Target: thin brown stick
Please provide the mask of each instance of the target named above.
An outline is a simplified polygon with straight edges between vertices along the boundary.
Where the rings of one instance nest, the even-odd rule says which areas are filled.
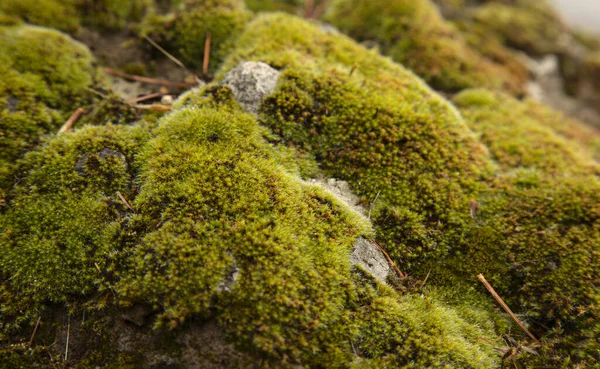
[[[327,6],[328,0],[323,0],[314,10],[312,14],[312,18],[317,19],[321,17],[325,11]]]
[[[304,17],[308,19],[309,19],[312,17],[314,6],[314,0],[306,0],[305,2]]]
[[[385,250],[374,241],[373,242],[380,251],[382,251],[388,260],[388,261],[392,266],[400,277],[400,278],[404,278],[406,277],[404,273],[402,273]]]
[[[161,79],[157,79],[128,74],[106,67],[104,69],[106,73],[117,76],[122,78],[136,81],[144,83],[161,85],[166,86],[172,86],[182,88],[190,88],[196,86],[195,84],[184,83],[178,82],[174,82]]]
[[[422,283],[421,282],[420,288],[423,288],[427,281],[430,275],[431,271],[431,270],[430,268],[425,278]]]
[[[208,73],[210,57],[211,49],[211,33],[209,30],[206,35],[205,42],[204,52],[203,67],[203,74],[206,76]]]
[[[129,103],[132,104],[137,104],[137,103],[156,98],[164,96],[169,94],[168,92],[166,93],[156,92],[158,93],[154,93],[143,96],[133,99],[129,100]]]
[[[369,208],[368,217],[369,221],[371,218],[371,213],[372,209],[374,206],[379,196],[381,191],[378,191],[378,192],[375,197]]]
[[[172,107],[164,105],[158,104],[154,104],[152,105],[135,105],[133,106],[137,109],[146,110],[161,111],[165,112],[173,110],[172,109]]]
[[[168,52],[148,36],[143,36],[150,44],[156,48],[168,58],[172,61],[177,65],[189,73],[188,69],[186,68],[184,64],[171,54]]]
[[[503,300],[496,292],[483,275],[484,274],[480,274],[476,277],[483,283],[486,288],[492,295],[501,306],[511,317],[524,332],[537,343],[539,343],[539,341],[524,325],[516,316]]]
[[[85,111],[83,108],[78,108],[68,119],[59,130],[58,133],[59,134],[66,132],[72,129],[73,126]]]
[[[133,209],[129,203],[122,194],[118,191],[117,190],[117,194],[120,200],[125,204],[128,209],[133,210]]]
[[[68,326],[66,340],[66,345],[64,359],[65,363],[68,359],[69,342],[70,338],[70,315],[69,313],[68,320]]]
[[[41,316],[39,316],[37,321],[33,332],[30,339],[29,343],[29,347],[32,347],[35,335],[36,335],[37,331],[41,321]]]

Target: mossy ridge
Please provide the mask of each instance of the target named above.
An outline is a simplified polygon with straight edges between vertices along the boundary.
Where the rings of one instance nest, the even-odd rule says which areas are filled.
[[[493,157],[500,166],[501,170],[506,172],[520,167],[538,169],[552,176],[600,174],[600,167],[593,158],[593,151],[580,149],[581,143],[564,136],[573,130],[572,137],[577,134],[578,129],[585,130],[582,123],[570,122],[561,116],[554,117],[549,109],[531,102],[521,102],[509,96],[484,90],[465,90],[453,98],[470,127],[475,131],[490,150]]]
[[[0,144],[2,148],[0,156],[0,186],[2,193],[0,197],[4,198],[4,191],[10,184],[14,162],[26,152],[37,144],[42,135],[57,131],[75,109],[91,101],[90,93],[86,89],[95,83],[96,71],[93,65],[93,59],[87,48],[65,35],[53,30],[32,26],[16,26],[14,27],[0,27],[0,48],[3,52],[0,56],[0,73],[3,77],[0,83]]]
[[[332,3],[324,18],[352,37],[361,41],[374,40],[384,53],[414,71],[434,88],[446,92],[454,92],[471,87],[485,87],[493,89],[506,89],[517,95],[523,94],[523,81],[517,80],[499,64],[495,64],[468,46],[456,29],[442,18],[436,6],[428,0],[409,1],[403,0],[386,1],[380,0],[337,0]]]
[[[0,314],[3,333],[18,329],[22,322],[30,321],[43,307],[46,302],[69,303],[97,290],[99,285],[107,286],[96,266],[105,265],[114,251],[119,249],[119,240],[126,222],[126,207],[118,198],[117,191],[127,196],[134,190],[133,156],[137,147],[145,139],[144,129],[108,125],[100,127],[86,127],[73,134],[62,135],[50,141],[39,150],[30,152],[21,163],[23,177],[11,195],[12,199],[7,210],[2,216],[2,227],[0,267],[6,301]]]
[[[542,365],[554,367],[568,358],[572,364],[582,367],[598,365],[597,337],[585,331],[600,318],[598,286],[600,282],[600,254],[597,249],[600,239],[600,182],[594,176],[550,176],[538,170],[519,169],[500,176],[494,182],[492,191],[478,198],[479,209],[476,215],[477,225],[464,243],[439,267],[433,283],[452,286],[452,280],[464,275],[483,273],[498,292],[542,340],[543,344],[539,349],[540,356],[526,358],[527,365]]]
[[[534,56],[539,56],[562,51],[559,41],[560,36],[568,30],[558,15],[546,1],[535,1],[525,0],[512,2],[490,2],[472,9],[470,16],[473,20],[483,26],[487,31],[495,34],[508,46],[525,52]]]
[[[375,281],[359,268],[352,274],[357,296],[355,316],[353,320],[357,333],[352,344],[360,358],[354,360],[352,368],[446,368],[450,367],[473,368],[491,368],[499,366],[499,358],[494,352],[494,347],[504,346],[496,336],[498,327],[491,323],[489,310],[486,309],[480,317],[473,317],[479,312],[471,306],[464,304],[457,309],[458,304],[450,306],[438,300],[439,295],[435,291],[400,296],[388,286]],[[459,295],[464,293],[455,290]]]
[[[163,45],[169,45],[171,51],[175,53],[186,66],[200,70],[203,66],[205,41],[210,33],[211,46],[209,70],[210,74],[217,70],[221,62],[227,54],[232,45],[233,41],[250,18],[252,13],[246,9],[244,0],[185,0],[179,7],[175,7],[174,11],[166,15],[149,15],[144,21],[140,29],[141,34],[148,35],[154,40]]]
[[[565,335],[555,356],[566,357],[578,352],[569,342],[588,342],[579,329],[586,320],[595,316],[593,290],[597,280],[584,274],[580,284],[570,284],[564,278],[580,266],[583,272],[599,266],[594,247],[597,243],[597,209],[593,206],[597,180],[588,174],[587,161],[567,140],[556,135],[570,130],[553,127],[557,119],[542,120],[546,114],[527,103],[519,106],[523,116],[553,128],[542,129],[541,134],[571,153],[568,158],[538,158],[530,165],[546,170],[537,174],[541,192],[548,191],[547,198],[520,189],[536,176],[523,175],[514,181],[504,174],[494,181],[486,181],[490,172],[496,171],[486,153],[470,135],[470,131],[442,100],[424,99],[423,94],[429,94],[418,81],[398,67],[351,43],[346,44],[343,37],[329,34],[300,20],[284,15],[262,15],[251,23],[224,68],[231,68],[240,60],[260,60],[282,70],[278,92],[266,99],[261,112],[261,120],[296,148],[313,153],[327,175],[348,180],[367,204],[379,194],[372,216],[380,242],[404,270],[425,274],[429,266],[437,264],[436,273],[468,285],[476,284],[475,275],[485,268],[490,279],[517,309],[543,325],[535,325],[535,333],[548,333],[550,341],[554,327],[563,326]],[[540,272],[540,278],[525,279],[518,269],[519,263],[528,263],[533,257],[527,250],[566,256],[570,263],[568,268]],[[500,211],[486,227],[480,226],[477,207],[468,215],[468,198],[480,200],[481,208],[494,203],[488,210],[492,213],[503,206],[513,212]],[[517,227],[512,222],[525,224],[520,240],[527,239],[529,250],[514,246],[511,252],[506,252],[506,242]],[[575,294],[581,294],[580,306],[585,306],[586,318],[571,308],[553,308],[561,303],[565,307]],[[451,129],[445,128],[445,134],[426,134],[429,127],[450,122],[451,116],[455,119]],[[559,223],[560,235],[553,234],[549,249],[539,229],[553,229]],[[496,99],[495,94],[474,94],[474,105],[484,105]],[[393,126],[399,122],[407,126],[403,139],[397,140]],[[544,215],[534,227],[528,217],[533,208]],[[444,272],[445,263],[471,267],[460,268],[451,276]],[[430,105],[426,120],[429,125],[419,125],[424,102]],[[573,176],[555,175],[559,167],[570,165]],[[591,349],[579,363],[592,363],[596,360]],[[560,238],[576,249],[571,260]],[[435,146],[438,157],[432,158],[426,142]],[[452,159],[445,159],[445,147],[451,147]],[[402,94],[393,104],[388,102],[399,90]],[[418,168],[420,158],[428,165],[426,171]],[[396,157],[412,158],[410,167]],[[580,195],[586,199],[583,207],[564,205],[581,203]],[[551,318],[542,322],[544,314],[554,314]],[[544,359],[553,355],[551,351],[544,351]],[[505,97],[508,104],[522,104]],[[525,283],[529,289],[525,295],[521,290]],[[515,166],[507,162],[504,169],[508,170]],[[296,36],[301,27],[303,37]]]
[[[410,268],[411,257],[440,256],[450,247],[441,236],[441,229],[460,229],[456,225],[468,220],[468,193],[475,192],[482,185],[481,178],[492,172],[486,149],[477,143],[474,136],[451,105],[434,93],[409,71],[339,35],[330,34],[297,18],[280,14],[259,16],[239,39],[238,48],[226,62],[224,70],[237,64],[239,60],[260,60],[284,71],[280,77],[279,90],[264,102],[261,118],[265,124],[301,151],[311,152],[320,162],[328,176],[348,180],[366,203],[371,203],[379,191],[380,195],[373,211],[373,220],[387,219],[389,231],[381,233],[382,240],[404,268]],[[393,230],[397,227],[399,239],[406,226],[414,236],[412,242],[393,238]]]

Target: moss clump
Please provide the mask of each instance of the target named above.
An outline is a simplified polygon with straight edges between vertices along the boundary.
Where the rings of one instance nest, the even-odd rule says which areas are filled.
[[[285,11],[291,13],[296,13],[304,2],[304,0],[247,0],[246,4],[250,10],[258,12],[259,11]]]
[[[232,45],[233,41],[250,17],[250,12],[246,10],[244,2],[240,0],[186,0],[170,14],[165,16],[152,15],[146,18],[141,32],[149,35],[162,45],[170,45],[171,50],[175,52],[185,65],[198,69],[202,68],[205,48],[205,41],[210,33],[211,44],[210,61],[209,65],[211,74],[216,70]]]
[[[444,101],[434,95],[402,68],[359,47],[343,38],[284,15],[259,16],[249,25],[224,68],[231,68],[240,60],[260,60],[282,70],[278,91],[267,99],[261,109],[260,119],[291,145],[314,155],[327,175],[348,180],[367,205],[378,199],[373,208],[372,217],[380,243],[405,271],[424,274],[432,267],[433,284],[445,290],[451,286],[460,290],[479,288],[478,299],[490,298],[474,277],[483,271],[514,309],[531,322],[533,332],[544,337],[543,355],[536,362],[554,363],[555,358],[572,356],[575,363],[596,363],[598,353],[588,349],[584,353],[577,345],[594,346],[594,339],[581,333],[582,327],[597,319],[597,274],[590,269],[600,269],[595,247],[598,243],[597,179],[592,175],[596,170],[588,152],[575,148],[572,141],[585,130],[532,103],[521,103],[503,95],[479,91],[466,92],[457,98],[468,119],[466,125]],[[481,132],[490,131],[489,138],[484,138],[500,165],[495,168],[486,152],[471,134],[468,123]],[[524,164],[534,171],[510,173]],[[480,203],[469,212],[469,199]],[[564,329],[564,336],[556,339],[555,332]],[[577,275],[578,283],[569,282],[570,275]],[[551,155],[556,148],[565,155]],[[495,172],[497,179],[488,175]]]
[[[469,126],[475,131],[490,150],[492,156],[504,172],[520,167],[537,169],[552,175],[581,174],[599,174],[600,167],[595,163],[589,150],[580,148],[581,144],[564,136],[570,128],[576,132],[577,126],[570,127],[558,117],[553,119],[549,109],[538,106],[540,110],[545,109],[549,112],[536,115],[530,113],[536,109],[534,102],[520,102],[508,96],[483,90],[468,90],[457,95],[454,100],[458,105]]]
[[[498,35],[505,45],[525,52],[535,56],[553,53],[560,51],[559,38],[566,30],[565,26],[549,4],[543,1],[518,1],[513,4],[507,4],[491,2],[475,9],[471,15],[474,20],[485,27],[489,32],[493,32]]]
[[[430,90],[410,72],[373,52],[363,48],[343,36],[329,33],[296,18],[283,15],[260,16],[249,26],[238,42],[239,46],[225,64],[225,69],[235,66],[241,60],[263,61],[282,71],[278,91],[263,103],[261,119],[288,143],[315,156],[328,176],[350,181],[354,190],[368,204],[381,192],[373,212],[373,220],[386,219],[386,231],[380,233],[381,240],[403,267],[408,269],[414,258],[444,254],[450,246],[442,235],[442,230],[460,229],[459,224],[468,219],[468,211],[458,210],[468,206],[468,193],[475,190],[481,177],[488,173],[489,163],[486,150],[478,144],[474,136],[451,105]]]
[[[83,24],[102,31],[116,31],[122,29],[130,22],[140,22],[153,3],[153,0],[73,0],[76,1],[77,8]]]
[[[53,0],[3,0],[0,4],[0,11],[8,15],[17,17],[28,23],[54,28],[66,32],[73,33],[77,31],[80,25],[74,1],[72,0],[59,1]]]
[[[140,21],[145,13],[154,2],[150,0],[3,0],[0,4],[0,12],[17,17],[28,23],[53,28],[72,34],[79,32],[81,24],[103,31],[114,31],[124,28],[127,22],[135,22]]]
[[[434,5],[428,0],[411,1],[401,0],[388,1],[340,0],[333,2],[326,16],[327,20],[354,38],[364,41],[374,40],[384,53],[412,70],[436,89],[448,92],[453,92],[470,87],[486,87],[494,89],[507,88],[518,94],[522,93],[522,86],[513,81],[509,73],[469,47],[461,37],[459,32],[443,19]]]
[[[597,365],[599,361],[597,336],[585,330],[599,320],[600,313],[598,309],[600,298],[597,287],[600,280],[600,254],[596,251],[600,236],[598,231],[600,223],[599,193],[600,185],[596,176],[551,176],[536,170],[519,169],[496,178],[492,191],[479,197],[480,210],[476,216],[478,226],[474,227],[467,243],[455,249],[455,255],[447,259],[442,268],[446,271],[451,270],[460,277],[483,272],[497,291],[538,337],[542,336],[542,346],[538,348],[539,355],[525,358],[526,365],[558,367],[568,358],[571,363],[584,367]],[[453,277],[446,277],[436,283],[452,285]]]
[[[5,300],[0,314],[2,331],[6,332],[18,327],[24,321],[28,321],[48,302],[60,303],[71,302],[96,290],[103,278],[96,266],[105,264],[117,247],[118,236],[122,230],[121,224],[127,214],[125,205],[118,198],[117,191],[128,197],[133,190],[133,158],[135,151],[145,137],[142,129],[108,125],[101,127],[87,127],[74,134],[64,134],[44,145],[42,150],[30,152],[21,163],[23,178],[12,192],[12,199],[6,213],[2,215],[2,228],[0,264],[0,273]]]
[[[0,27],[0,68],[1,79],[0,84],[0,145],[2,149],[0,155],[0,187],[4,190],[10,185],[14,162],[37,143],[42,135],[56,132],[74,110],[87,102],[90,98],[86,88],[94,83],[95,70],[92,64],[92,58],[87,48],[59,32],[32,26],[18,26],[14,27]]]
[[[442,305],[415,297],[402,298],[390,289],[376,285],[368,278],[351,272],[348,256],[357,236],[370,234],[369,225],[327,193],[288,174],[278,162],[280,155],[264,139],[265,133],[251,117],[239,112],[222,90],[217,98],[185,107],[162,119],[156,129],[144,125],[88,127],[56,138],[25,158],[25,180],[17,188],[2,221],[0,270],[5,301],[0,317],[3,332],[10,337],[20,324],[34,319],[48,301],[101,306],[111,297],[122,305],[149,303],[157,310],[157,325],[175,327],[195,316],[216,317],[239,347],[276,366],[298,363],[309,366],[347,367],[354,360],[353,345],[365,358],[361,363],[375,368],[380,362],[406,366],[415,361],[425,365],[492,366],[496,362],[491,345],[476,341],[480,335],[493,340],[493,326],[482,328]],[[401,344],[414,349],[428,345],[428,351],[403,350]],[[117,190],[131,203],[131,210],[118,197]],[[399,335],[384,336],[387,326]]]

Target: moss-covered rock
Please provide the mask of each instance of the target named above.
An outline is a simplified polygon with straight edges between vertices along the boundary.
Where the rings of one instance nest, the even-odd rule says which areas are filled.
[[[400,0],[388,1],[338,0],[333,2],[325,17],[330,22],[344,32],[361,41],[371,40],[376,42],[382,52],[412,70],[435,88],[447,92],[453,92],[470,87],[486,87],[494,89],[506,88],[517,94],[522,93],[522,81],[514,80],[512,76],[500,66],[487,59],[467,45],[457,30],[443,19],[435,5],[428,0],[410,1]]]
[[[426,89],[411,75],[397,66],[343,39],[293,18],[277,15],[260,17],[248,26],[231,58],[225,64],[226,70],[240,60],[261,60],[283,71],[278,90],[262,107],[261,120],[291,144],[314,155],[327,175],[347,180],[367,204],[372,204],[372,218],[380,243],[404,270],[424,275],[430,267],[436,275],[432,283],[469,289],[478,284],[475,277],[482,270],[517,311],[531,321],[533,332],[546,338],[541,362],[552,362],[557,357],[577,356],[580,363],[596,363],[598,353],[576,349],[579,344],[594,347],[593,339],[581,334],[581,327],[597,318],[597,276],[589,271],[598,267],[598,227],[596,199],[597,185],[597,164],[593,163],[591,146],[582,150],[572,141],[586,131],[533,103],[521,103],[506,96],[480,91],[468,91],[456,98],[466,114],[466,122],[453,112],[452,107]],[[471,134],[470,127],[481,133],[491,152],[491,158]],[[536,254],[549,256],[550,264],[537,264]],[[571,274],[581,278],[577,285],[566,282]],[[554,331],[562,328],[564,336],[555,340]],[[486,293],[481,287],[479,298],[485,300]],[[295,37],[301,30],[307,39]],[[532,172],[512,170],[530,167]]]
[[[141,34],[148,35],[159,43],[166,46],[177,55],[186,66],[200,70],[203,66],[206,40],[210,37],[210,48],[209,70],[211,74],[217,69],[231,47],[234,40],[251,16],[242,0],[186,0],[171,13],[167,15],[151,15],[146,18],[142,27]]]
[[[15,27],[0,27],[0,73],[2,77],[0,81],[0,145],[2,149],[0,155],[0,186],[4,191],[10,184],[14,162],[37,143],[42,135],[56,132],[74,110],[89,101],[89,93],[86,89],[94,83],[95,69],[92,64],[93,59],[87,48],[68,37],[56,31],[32,26],[17,26]]]

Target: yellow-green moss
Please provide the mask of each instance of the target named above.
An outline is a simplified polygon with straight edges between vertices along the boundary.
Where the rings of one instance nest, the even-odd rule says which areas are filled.
[[[79,28],[80,24],[76,9],[74,0],[65,0],[61,1],[53,0],[3,0],[0,4],[0,12],[4,12],[5,14],[17,17],[28,23],[52,28],[71,33],[76,32]]]
[[[551,176],[536,170],[519,169],[497,177],[493,184],[493,190],[478,197],[479,209],[476,214],[477,227],[473,227],[466,243],[455,249],[454,254],[439,267],[443,272],[452,271],[461,278],[482,272],[506,302],[542,341],[542,346],[538,348],[539,356],[530,356],[525,359],[530,366],[560,367],[565,360],[579,367],[593,367],[599,363],[598,336],[584,330],[599,320],[600,294],[597,287],[600,282],[600,254],[597,249],[600,239],[600,184],[596,176]],[[453,277],[447,277],[433,283],[452,284]]]
[[[451,105],[434,93],[410,72],[371,51],[365,49],[343,36],[329,33],[300,19],[280,14],[260,17],[250,25],[238,42],[238,47],[225,63],[224,71],[243,60],[262,61],[282,70],[278,91],[267,99],[262,108],[261,120],[288,143],[315,156],[328,176],[349,180],[357,194],[369,205],[380,192],[373,210],[373,219],[385,219],[390,229],[380,234],[385,244],[393,244],[392,253],[404,268],[408,268],[413,258],[444,254],[450,245],[441,236],[443,230],[458,229],[457,225],[468,219],[468,193],[475,190],[481,177],[487,173],[489,164],[486,150],[478,144],[474,136]],[[453,210],[459,210],[460,214],[453,215]]]
[[[560,119],[553,119],[549,109],[538,106],[540,110],[549,110],[546,114],[533,115],[529,112],[535,109],[533,102],[520,102],[508,96],[483,90],[467,90],[457,95],[454,99],[470,127],[478,134],[481,140],[489,148],[492,155],[503,171],[507,171],[521,167],[538,169],[552,175],[583,174],[600,174],[600,167],[594,160],[589,150],[581,149],[581,143],[561,135],[568,130],[567,123]],[[564,129],[558,131],[561,122]],[[578,127],[572,127],[575,132]]]
[[[140,20],[153,3],[153,0],[3,0],[0,4],[0,12],[17,17],[28,23],[56,29],[73,34],[78,32],[82,24],[103,31],[114,31],[124,28],[127,22],[135,22]]]
[[[361,41],[375,41],[383,53],[412,70],[436,89],[448,92],[454,92],[470,87],[507,88],[518,94],[522,92],[522,88],[501,66],[496,65],[468,46],[456,29],[441,17],[437,8],[428,0],[409,1],[405,0],[338,0],[333,2],[326,16],[327,20],[352,37]]]
[[[301,7],[305,0],[246,0],[246,4],[250,10],[258,12],[259,11],[285,11],[291,13],[296,13]]]
[[[544,1],[518,1],[510,4],[491,2],[473,10],[471,16],[474,20],[482,25],[489,31],[497,34],[507,46],[524,51],[534,56],[557,52],[561,50],[559,43],[559,38],[566,28],[558,16],[549,4]]]
[[[597,179],[591,174],[597,171],[588,151],[576,148],[573,141],[583,130],[532,103],[521,103],[506,96],[480,91],[467,92],[457,98],[473,128],[490,132],[485,141],[500,165],[496,167],[462,120],[447,103],[427,90],[414,76],[389,61],[339,36],[295,18],[282,15],[264,15],[252,22],[239,40],[238,46],[224,65],[224,71],[242,60],[263,61],[282,71],[277,92],[267,98],[261,109],[260,120],[291,145],[315,155],[326,175],[348,180],[366,205],[373,204],[371,216],[380,242],[402,269],[423,275],[431,268],[435,285],[462,290],[477,288],[480,300],[490,297],[474,276],[483,271],[535,333],[546,339],[538,362],[555,363],[555,358],[576,357],[573,362],[594,363],[599,359],[595,349],[579,350],[577,344],[594,347],[593,340],[581,333],[581,327],[596,319],[597,277],[590,269],[600,269],[597,250],[598,236]],[[513,179],[512,169],[522,166],[539,168],[539,172],[518,172]],[[572,273],[581,279],[575,284],[566,281]],[[536,254],[550,258],[547,264],[540,264]],[[556,329],[563,329],[562,339],[554,336]],[[497,180],[488,175],[497,172]]]
[[[216,70],[227,53],[233,41],[250,17],[251,13],[247,11],[243,0],[185,0],[174,12],[167,15],[151,15],[146,18],[142,27],[142,34],[149,34],[154,40],[167,47],[176,54],[186,66],[200,70],[203,66],[205,46],[205,41],[210,33],[211,46],[209,69],[211,73]]]
[[[76,2],[78,13],[83,24],[102,31],[116,31],[125,28],[129,22],[140,22],[153,3],[153,0],[71,0]]]
[[[87,48],[57,31],[31,26],[18,26],[14,27],[0,27],[0,73],[2,77],[0,81],[0,145],[2,149],[0,155],[0,188],[5,189],[10,185],[13,163],[39,141],[41,135],[56,132],[74,110],[89,101],[90,95],[86,88],[93,85],[95,70],[92,64],[93,59]]]

